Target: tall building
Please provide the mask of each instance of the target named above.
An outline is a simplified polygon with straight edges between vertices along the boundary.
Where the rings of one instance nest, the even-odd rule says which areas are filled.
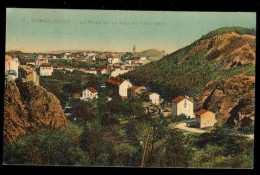
[[[134,44],[133,49],[133,53],[137,52],[136,51],[136,46]]]
[[[5,55],[5,75],[7,75],[11,78],[14,79],[18,78],[18,68],[20,64],[18,60],[18,58],[12,58],[12,56],[10,55]]]

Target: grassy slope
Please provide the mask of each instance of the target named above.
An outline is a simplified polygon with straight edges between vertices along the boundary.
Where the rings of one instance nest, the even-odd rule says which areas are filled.
[[[186,94],[190,95],[194,95],[200,92],[205,86],[209,81],[217,79],[226,79],[232,76],[243,72],[252,67],[252,65],[241,66],[239,67],[234,67],[228,70],[222,70],[223,64],[213,61],[208,61],[205,57],[205,53],[199,53],[193,57],[187,58],[182,64],[177,64],[181,58],[187,54],[193,47],[197,41],[196,41],[190,45],[179,50],[159,60],[146,65],[140,67],[128,73],[123,75],[124,78],[129,78],[133,82],[138,85],[144,85],[150,87],[154,91],[159,93],[164,98],[168,100],[178,95],[182,95]],[[217,35],[225,33],[236,32],[240,34],[253,34],[253,30],[237,27],[232,27],[228,28],[221,28],[217,30],[213,31],[202,37],[203,39],[211,37]]]

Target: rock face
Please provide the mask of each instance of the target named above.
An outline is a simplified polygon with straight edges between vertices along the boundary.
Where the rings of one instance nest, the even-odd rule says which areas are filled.
[[[220,126],[227,124],[233,126],[238,124],[245,118],[249,118],[254,120],[255,100],[255,78],[256,77],[252,76],[237,75],[229,79],[217,81],[212,81],[207,84],[205,88],[195,99],[195,105],[196,103],[195,109],[197,110],[202,108],[207,109],[215,113],[216,113],[216,118],[218,122],[217,124]]]
[[[58,129],[65,129],[67,121],[59,101],[56,96],[51,93],[46,91],[45,89],[30,82],[23,82],[8,80],[5,86],[4,109],[4,137],[7,141],[12,142],[16,140],[18,136],[22,135],[29,131],[36,131],[44,127],[50,127]]]
[[[198,54],[199,53],[205,53],[206,55],[207,60],[220,62],[224,64],[226,69],[233,67],[238,66],[249,64],[255,64],[255,52],[256,54],[255,47],[256,37],[252,35],[240,35],[236,33],[232,32],[233,33],[227,33],[219,35],[206,39],[199,40],[195,42],[192,48],[180,61],[180,62],[185,61],[186,58],[191,57]]]

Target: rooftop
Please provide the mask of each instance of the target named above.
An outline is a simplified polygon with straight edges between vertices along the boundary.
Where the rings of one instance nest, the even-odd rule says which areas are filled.
[[[208,110],[202,109],[194,113],[197,115],[200,116],[205,113],[209,111],[206,111]]]
[[[52,65],[48,63],[45,63],[41,64],[41,67],[52,67]]]
[[[95,88],[91,87],[90,87],[87,89],[93,93],[97,93],[98,92]]]
[[[172,98],[172,103],[178,103],[185,99],[185,97],[183,96],[179,96],[177,97],[173,99]]]
[[[118,86],[124,82],[124,79],[122,79],[118,77],[111,77],[111,78],[106,80],[107,83],[112,84]]]

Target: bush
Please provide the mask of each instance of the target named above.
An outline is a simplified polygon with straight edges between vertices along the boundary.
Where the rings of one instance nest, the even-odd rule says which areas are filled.
[[[17,142],[13,143],[6,143],[4,146],[4,162],[7,164],[19,164],[42,165],[89,165],[88,155],[81,150],[78,143],[79,134],[81,133],[78,127],[70,123],[65,131],[61,131],[50,129],[44,129],[38,132],[34,133],[29,133],[25,135],[20,137]]]

